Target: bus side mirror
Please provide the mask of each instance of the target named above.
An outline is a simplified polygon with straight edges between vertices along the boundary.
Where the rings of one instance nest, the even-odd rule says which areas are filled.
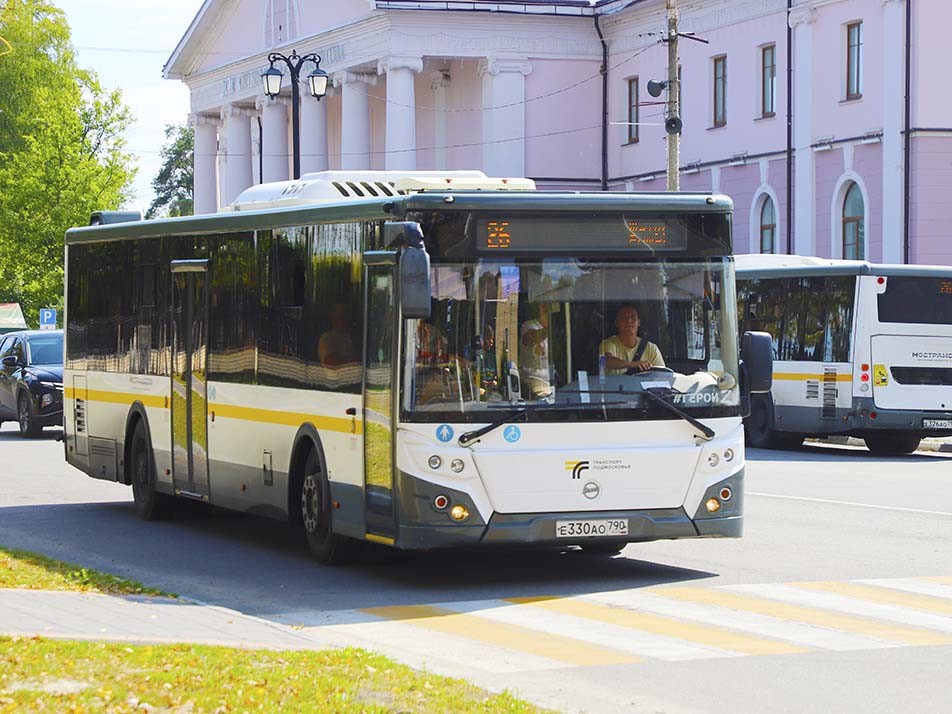
[[[428,319],[431,314],[430,271],[430,260],[423,241],[423,235],[419,224],[412,222],[393,222],[384,224],[384,241],[388,248],[399,248],[398,269],[398,279],[401,314],[406,319]]]
[[[742,363],[741,376],[741,382],[742,392],[753,394],[769,392],[772,388],[773,366],[773,354],[772,339],[769,333],[748,331],[743,334],[741,354]]]

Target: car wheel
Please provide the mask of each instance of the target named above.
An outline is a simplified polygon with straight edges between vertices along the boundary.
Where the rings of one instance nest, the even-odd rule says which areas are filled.
[[[174,512],[174,497],[156,491],[156,471],[154,458],[145,427],[140,420],[133,433],[130,454],[130,474],[136,511],[140,518],[147,521],[168,519]]]
[[[312,448],[307,458],[300,490],[299,509],[299,525],[303,530],[310,553],[318,562],[328,565],[341,565],[351,562],[357,554],[359,543],[349,538],[333,533],[331,526],[331,508],[328,483],[320,466],[320,461],[316,452]]]
[[[21,392],[18,398],[18,422],[21,435],[28,438],[35,438],[41,433],[42,428],[37,425],[34,417],[30,400],[26,394]]]

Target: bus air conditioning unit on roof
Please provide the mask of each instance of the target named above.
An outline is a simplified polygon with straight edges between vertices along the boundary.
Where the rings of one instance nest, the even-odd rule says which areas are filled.
[[[534,180],[522,178],[490,178],[480,171],[459,171],[329,171],[305,174],[300,179],[256,185],[245,190],[229,205],[221,208],[220,212],[228,212],[307,205],[354,200],[368,200],[391,197],[425,191],[535,191]]]

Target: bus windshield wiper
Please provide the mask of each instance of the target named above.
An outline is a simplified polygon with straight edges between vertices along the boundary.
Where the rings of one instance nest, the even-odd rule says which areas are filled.
[[[656,393],[650,389],[643,389],[642,393],[646,395],[653,401],[661,406],[666,410],[680,417],[702,432],[704,438],[708,441],[712,439],[716,436],[716,432],[689,414],[676,407],[665,399],[664,397]]]
[[[463,433],[458,440],[459,446],[466,447],[474,442],[484,435],[508,423],[525,417],[528,411],[565,410],[572,410],[590,408],[602,408],[606,406],[625,405],[629,403],[622,401],[615,402],[602,402],[587,404],[563,403],[564,404],[555,403],[527,404],[511,407],[512,412],[497,420],[481,428]],[[497,408],[507,408],[505,405]]]

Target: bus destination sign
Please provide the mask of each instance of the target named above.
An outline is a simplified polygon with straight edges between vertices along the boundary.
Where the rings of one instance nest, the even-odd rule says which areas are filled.
[[[486,216],[476,220],[476,246],[479,253],[536,252],[548,253],[557,252],[634,252],[645,253],[683,251],[687,246],[687,229],[683,222],[667,219],[627,215],[604,216],[600,215],[579,216],[575,215],[561,217],[550,214],[543,216],[528,215]]]

